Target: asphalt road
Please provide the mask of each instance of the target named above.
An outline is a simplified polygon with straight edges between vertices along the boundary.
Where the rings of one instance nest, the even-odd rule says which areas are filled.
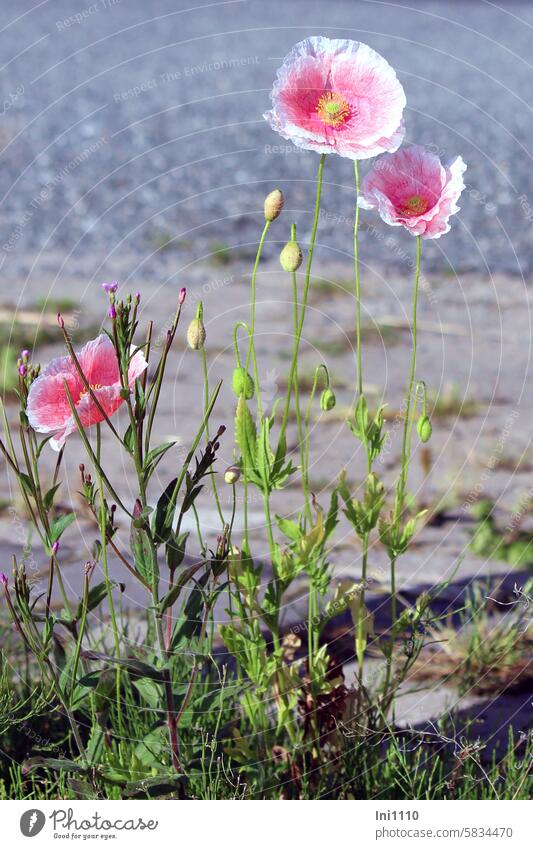
[[[309,229],[317,155],[299,151],[274,134],[262,118],[277,65],[293,43],[311,33],[367,41],[395,66],[408,95],[407,139],[430,145],[446,159],[460,152],[468,163],[468,188],[453,233],[425,248],[426,263],[441,268],[527,274],[533,267],[533,182],[530,148],[533,90],[530,57],[533,26],[532,2],[489,3],[482,0],[383,2],[379,0],[233,0],[195,6],[188,0],[64,0],[14,4],[3,0],[0,5],[0,60],[3,102],[0,111],[0,260],[4,283],[39,274],[61,261],[67,274],[88,273],[104,278],[109,257],[134,256],[146,274],[156,273],[162,255],[183,269],[224,245],[234,259],[248,254],[258,236],[262,198],[268,189],[280,184],[304,242]],[[352,169],[350,161],[329,156],[319,238],[321,259],[349,254],[353,195]],[[398,263],[398,252],[368,232],[363,234],[364,262]],[[403,250],[413,251],[412,238],[395,230],[393,236]],[[273,238],[283,241],[287,234],[280,226]]]

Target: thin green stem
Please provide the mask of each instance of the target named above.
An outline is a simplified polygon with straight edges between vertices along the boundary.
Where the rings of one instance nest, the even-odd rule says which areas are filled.
[[[254,342],[255,330],[256,298],[256,282],[257,272],[265,240],[271,222],[267,220],[265,223],[257,250],[251,277],[251,301],[250,324],[250,333],[245,365],[245,371],[248,373],[250,359],[254,350],[254,355],[253,359],[255,387],[257,399],[257,404],[259,420],[262,420],[262,406],[257,365],[255,354],[255,340]]]
[[[312,264],[320,211],[320,206],[323,178],[323,171],[326,154],[322,154],[319,161],[317,176],[317,183],[314,214],[309,246],[304,282],[304,286],[298,324],[289,377],[289,386],[293,385],[297,366],[297,362],[301,338],[304,324],[310,284]],[[284,438],[287,425],[288,415],[288,405],[286,404],[283,416],[280,433],[280,441]]]
[[[417,350],[417,309],[420,273],[421,239],[418,235],[416,253],[416,267],[414,285],[412,315],[412,351],[404,422],[402,443],[400,476],[396,500],[395,521],[399,522],[403,511],[407,481],[407,473],[409,461],[408,452],[408,442],[411,399],[415,377]]]
[[[356,187],[354,226],[354,255],[355,277],[356,303],[356,337],[357,359],[357,381],[359,397],[363,392],[362,360],[361,347],[361,299],[360,284],[359,261],[358,230],[359,232],[359,217],[360,211],[358,203],[360,191],[360,178],[358,161],[354,159],[354,167]]]
[[[204,412],[206,412],[209,406],[209,385],[206,353],[205,346],[202,346],[201,352],[203,377],[204,395]],[[213,492],[217,509],[221,523],[224,525],[225,523],[224,517],[221,506],[215,479],[215,472],[211,466],[210,474]],[[209,424],[207,420],[205,430],[207,439],[209,440]]]
[[[108,569],[107,546],[107,534],[106,530],[107,522],[107,514],[103,486],[103,478],[99,470],[100,466],[101,446],[101,431],[100,424],[96,424],[96,455],[98,462],[96,466],[100,505],[99,518],[102,551],[101,552],[102,565],[106,590],[110,612],[116,657],[120,660],[120,643],[116,615]],[[120,667],[117,665],[116,674],[116,692],[117,714],[119,728],[122,728],[122,714],[120,680]]]
[[[368,549],[369,537],[368,533],[363,536],[362,543],[362,578],[359,608],[359,613],[357,623],[357,652],[359,667],[359,679],[362,687],[364,684],[364,655],[366,640],[366,629],[367,625],[366,620],[367,614],[365,606],[365,592],[367,577],[367,571]]]

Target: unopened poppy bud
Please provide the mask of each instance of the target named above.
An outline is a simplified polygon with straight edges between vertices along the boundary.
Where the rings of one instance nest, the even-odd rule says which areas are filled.
[[[245,399],[250,400],[254,395],[254,380],[244,367],[236,367],[233,373],[232,380],[232,387],[234,392],[237,397],[244,395]]]
[[[423,443],[427,443],[431,437],[432,433],[432,426],[430,421],[427,415],[422,415],[419,419],[417,423],[417,430],[421,440]]]
[[[203,348],[206,337],[205,327],[201,318],[194,318],[190,323],[187,332],[187,341],[190,348],[194,350],[199,350]]]
[[[264,213],[266,221],[274,221],[280,214],[284,204],[284,196],[280,189],[275,189],[266,196],[264,204]]]
[[[295,272],[301,265],[303,258],[301,249],[298,243],[294,240],[289,240],[280,253],[280,264],[284,271],[289,272]]]
[[[231,466],[226,469],[224,476],[225,483],[232,485],[238,482],[240,475],[240,471],[239,467],[235,466]]]
[[[329,387],[322,392],[320,400],[320,406],[323,411],[329,411],[335,407],[336,403],[336,399],[333,391]]]

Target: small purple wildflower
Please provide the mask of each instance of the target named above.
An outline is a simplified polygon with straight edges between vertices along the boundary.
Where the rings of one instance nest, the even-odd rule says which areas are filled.
[[[112,282],[106,282],[102,283],[102,287],[106,293],[111,294],[117,293],[116,292],[118,288],[118,282],[114,281]]]

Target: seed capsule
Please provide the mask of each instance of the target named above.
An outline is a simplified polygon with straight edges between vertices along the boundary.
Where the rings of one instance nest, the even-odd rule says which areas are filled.
[[[284,196],[280,189],[275,189],[266,196],[264,203],[264,213],[266,221],[274,221],[280,214],[284,204]]]
[[[233,373],[232,380],[232,387],[235,394],[239,398],[243,393],[246,400],[250,400],[254,395],[254,383],[253,379],[249,373],[247,373],[245,367],[236,367]]]
[[[303,257],[301,249],[298,243],[294,240],[289,240],[280,253],[280,264],[284,271],[289,272],[295,272],[302,264]]]

